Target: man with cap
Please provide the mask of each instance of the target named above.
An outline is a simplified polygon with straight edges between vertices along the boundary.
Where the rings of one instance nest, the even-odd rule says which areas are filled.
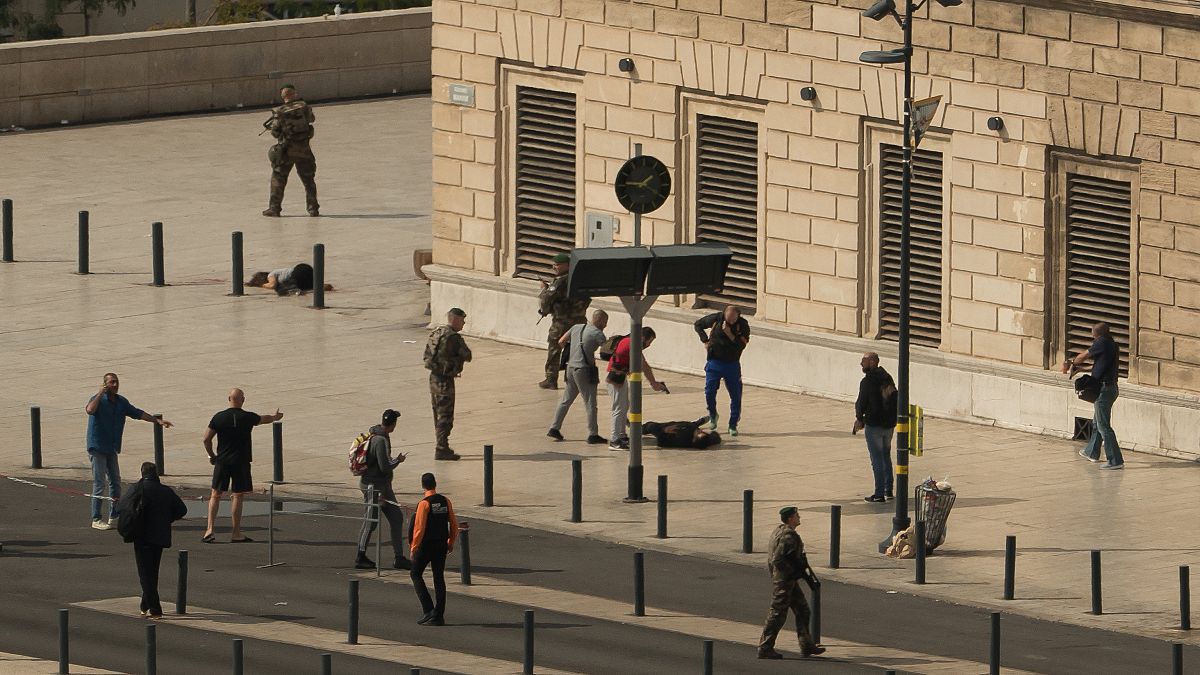
[[[815,588],[819,583],[805,556],[803,543],[796,529],[801,519],[796,506],[788,506],[780,509],[781,524],[772,532],[768,547],[768,566],[774,585],[771,605],[758,647],[758,659],[780,659],[784,657],[774,649],[777,634],[786,622],[789,609],[795,616],[801,652],[804,657],[825,653],[825,649],[813,641],[809,626],[810,614],[808,605],[799,584],[802,579]]]
[[[383,412],[380,424],[372,427],[369,431],[366,468],[360,479],[360,486],[366,505],[366,517],[360,531],[355,567],[359,569],[375,569],[375,562],[369,559],[366,554],[372,535],[378,524],[379,514],[387,518],[394,556],[394,569],[410,570],[410,563],[404,553],[403,542],[403,511],[398,505],[392,485],[395,467],[406,460],[406,454],[400,453],[393,459],[391,455],[390,434],[395,431],[400,412],[389,408]],[[371,505],[373,501],[381,504],[377,512]]]
[[[455,395],[455,380],[461,373],[465,363],[471,361],[472,354],[460,333],[465,324],[466,313],[456,306],[447,312],[447,323],[431,331],[424,353],[424,365],[430,372],[429,380],[436,436],[435,460],[457,460],[461,457],[450,448],[448,439],[453,426]]]
[[[547,359],[545,365],[545,379],[537,385],[544,389],[557,389],[561,354],[563,347],[560,343],[560,339],[573,325],[586,323],[586,311],[590,303],[590,298],[568,298],[568,275],[570,267],[570,255],[566,253],[557,253],[552,260],[552,266],[555,276],[551,281],[541,280],[542,288],[539,294],[539,314],[543,317],[550,315],[552,319],[547,338]]]

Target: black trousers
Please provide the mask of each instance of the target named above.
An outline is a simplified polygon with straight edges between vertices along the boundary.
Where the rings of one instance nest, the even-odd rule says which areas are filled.
[[[135,544],[134,550],[138,574],[142,592],[140,607],[142,611],[161,616],[162,610],[158,589],[160,565],[162,556],[163,548],[156,546],[141,546]]]
[[[444,618],[446,599],[446,587],[444,577],[444,572],[447,553],[435,551],[431,552],[418,548],[413,555],[410,576],[419,599],[421,603],[424,614],[434,613],[438,618]],[[431,598],[423,576],[426,566],[432,567],[432,572],[436,602]]]

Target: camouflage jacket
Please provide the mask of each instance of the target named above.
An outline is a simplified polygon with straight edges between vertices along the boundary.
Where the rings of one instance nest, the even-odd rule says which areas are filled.
[[[794,581],[801,578],[805,574],[807,567],[807,563],[802,540],[797,532],[781,522],[778,527],[773,531],[769,541],[767,566],[775,583],[784,583]]]
[[[310,106],[300,98],[289,103],[285,103],[272,109],[272,117],[267,123],[273,137],[287,144],[300,143],[307,143],[314,135],[315,131],[312,126],[315,120],[315,116]]]
[[[570,298],[567,293],[568,275],[564,274],[557,277],[539,293],[539,312],[542,316],[551,315],[555,321],[565,321],[569,325],[586,322],[586,311],[591,302],[590,298]]]
[[[463,337],[448,325],[443,325],[433,330],[430,335],[425,348],[424,357],[424,363],[426,368],[436,375],[451,377],[458,376],[461,372],[465,363],[471,361],[472,354]]]

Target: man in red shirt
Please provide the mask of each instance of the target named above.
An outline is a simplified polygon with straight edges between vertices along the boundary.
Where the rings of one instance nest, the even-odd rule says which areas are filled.
[[[610,437],[609,450],[629,449],[629,439],[627,431],[629,404],[629,386],[626,378],[630,369],[631,341],[628,336],[618,342],[609,362],[606,386],[612,402],[612,425]],[[663,391],[667,388],[656,379],[650,364],[645,359],[643,353],[642,371],[654,391]],[[651,327],[642,327],[643,352],[649,348],[657,336]]]

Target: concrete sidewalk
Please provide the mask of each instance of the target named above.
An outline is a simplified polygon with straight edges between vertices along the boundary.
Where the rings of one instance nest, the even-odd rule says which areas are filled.
[[[1125,472],[1100,471],[1077,456],[1078,443],[930,418],[925,456],[913,460],[912,478],[949,477],[959,495],[945,544],[929,562],[926,587],[912,585],[912,562],[887,560],[874,551],[890,527],[892,505],[866,504],[870,472],[863,439],[849,434],[851,410],[843,403],[748,387],[741,435],[708,452],[646,449],[646,491],[652,498],[657,474],[670,476],[670,539],[655,539],[655,504],[624,505],[627,454],[584,444],[583,415],[577,404],[563,429],[569,441],[557,444],[544,435],[559,394],[535,388],[544,355],[537,351],[468,337],[476,356],[459,383],[458,417],[451,443],[466,457],[460,463],[435,462],[426,377],[420,357],[425,338],[427,289],[411,271],[411,251],[429,243],[429,101],[423,97],[321,107],[315,144],[323,218],[261,219],[267,188],[266,141],[254,142],[262,112],[160,120],[4,136],[0,184],[17,205],[17,264],[0,266],[0,352],[6,357],[6,385],[0,397],[0,472],[13,476],[86,477],[83,406],[107,370],[117,371],[130,401],[177,423],[166,433],[168,482],[205,486],[210,469],[199,438],[231,386],[246,388],[249,410],[285,412],[286,484],[280,491],[344,498],[359,496],[344,459],[351,439],[390,405],[405,413],[393,444],[411,454],[398,475],[403,500],[417,496],[419,473],[431,469],[464,514],[762,567],[762,548],[781,504],[800,504],[811,560],[829,578],[1113,630],[1178,640],[1177,565],[1200,564],[1196,463],[1129,453]],[[228,298],[229,232],[245,231],[247,273],[307,260],[314,242],[326,244],[332,292],[325,312],[308,309],[310,299],[253,291],[243,298]],[[646,394],[646,420],[693,419],[704,412],[701,379],[664,372],[673,394]],[[122,459],[127,479],[151,453],[151,425],[129,422]],[[92,276],[75,276],[75,212],[92,210]],[[150,288],[149,222],[165,222],[167,288]],[[1105,616],[1089,616],[1088,550],[1104,549]],[[1018,536],[1017,601],[1000,602],[1004,537]],[[828,507],[843,503],[842,569],[827,571]],[[496,446],[496,508],[480,509],[482,444]],[[584,458],[584,524],[569,524],[571,458]],[[30,405],[42,406],[44,471],[28,470]],[[742,490],[755,490],[755,555],[740,554]],[[261,430],[255,472],[260,485],[270,477],[270,433]],[[284,214],[301,214],[302,187],[292,179]],[[846,364],[846,378],[857,379],[857,362]]]

